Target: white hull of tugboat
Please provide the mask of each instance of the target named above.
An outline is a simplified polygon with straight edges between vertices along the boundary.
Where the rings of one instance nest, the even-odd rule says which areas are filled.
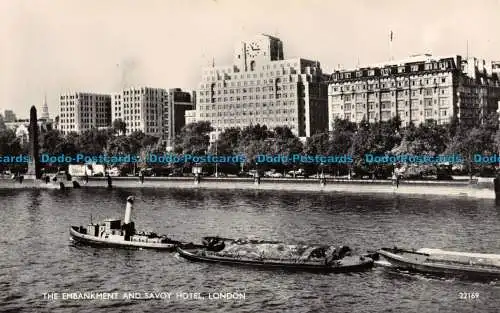
[[[70,226],[70,235],[72,239],[78,242],[90,245],[99,246],[112,247],[116,248],[141,249],[141,248],[146,249],[164,250],[169,251],[174,251],[179,244],[173,243],[154,243],[148,242],[130,241],[122,240],[114,238],[103,238],[86,234],[81,233],[78,226]]]

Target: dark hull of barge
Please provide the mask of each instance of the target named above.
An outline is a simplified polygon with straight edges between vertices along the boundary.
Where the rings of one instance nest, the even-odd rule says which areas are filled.
[[[282,262],[275,260],[256,260],[235,258],[216,256],[203,255],[204,250],[196,249],[188,249],[177,247],[177,251],[181,257],[194,262],[203,262],[228,265],[252,267],[266,269],[277,269],[295,271],[302,271],[324,273],[343,273],[364,271],[372,268],[374,262],[371,258],[359,256],[349,256],[337,261],[330,265],[316,264],[296,262]]]

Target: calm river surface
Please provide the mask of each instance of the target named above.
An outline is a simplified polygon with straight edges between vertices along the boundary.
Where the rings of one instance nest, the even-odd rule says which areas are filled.
[[[0,312],[359,312],[497,312],[500,307],[500,282],[483,283],[434,278],[394,272],[379,266],[368,272],[353,274],[317,274],[270,271],[188,262],[174,253],[138,250],[101,249],[74,245],[69,241],[68,225],[87,224],[92,213],[95,221],[110,217],[123,218],[126,196],[137,196],[133,218],[139,230],[152,230],[160,234],[170,234],[173,238],[199,242],[202,236],[215,235],[237,238],[244,237],[317,243],[346,244],[359,253],[387,246],[450,248],[455,250],[500,253],[500,206],[493,201],[422,197],[364,196],[251,191],[164,190],[97,190],[29,191],[0,190]],[[240,292],[245,294],[245,300],[190,300],[172,299],[124,300],[121,295],[129,292],[184,292],[199,293]],[[117,300],[46,300],[43,295],[50,292],[61,293],[84,292],[118,292],[121,298]],[[480,298],[473,300],[459,300],[460,292],[478,292]]]

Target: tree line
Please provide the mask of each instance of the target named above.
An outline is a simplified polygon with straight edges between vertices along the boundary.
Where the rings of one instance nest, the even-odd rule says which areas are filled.
[[[238,128],[229,128],[220,133],[216,143],[210,144],[210,133],[215,130],[209,122],[203,121],[185,125],[176,137],[170,150],[167,151],[166,143],[157,138],[137,131],[126,136],[126,125],[122,120],[116,120],[110,128],[102,130],[93,129],[80,133],[69,133],[64,135],[57,130],[42,131],[39,137],[40,153],[74,156],[78,153],[86,155],[139,155],[143,162],[139,164],[120,164],[124,168],[164,167],[189,169],[192,164],[162,165],[145,163],[146,157],[150,153],[161,154],[166,153],[200,155],[246,155],[246,164],[219,164],[219,170],[228,173],[236,173],[241,170],[258,169],[264,170],[273,168],[279,171],[285,171],[300,167],[310,172],[317,172],[321,170],[337,175],[345,175],[349,173],[360,176],[386,176],[394,170],[393,164],[366,164],[363,160],[365,153],[380,154],[449,155],[460,154],[465,162],[456,169],[468,174],[480,174],[485,175],[494,173],[496,164],[475,164],[473,158],[473,154],[491,155],[498,154],[500,147],[500,138],[498,114],[491,114],[484,118],[480,126],[468,127],[455,120],[446,125],[439,125],[432,120],[418,126],[412,124],[403,128],[399,116],[385,122],[371,123],[364,121],[358,124],[345,120],[338,119],[334,121],[333,131],[314,134],[303,143],[287,126],[276,127],[271,129],[259,124]],[[335,164],[331,165],[309,164],[259,164],[256,159],[256,155],[271,155],[352,155],[354,162],[350,164]],[[29,154],[28,143],[16,137],[15,132],[6,128],[0,118],[0,155]],[[423,173],[435,173],[439,169],[433,165],[423,165],[412,168],[415,175]],[[14,167],[25,168],[25,165],[0,163],[1,170]],[[204,165],[210,171],[214,170],[214,164]]]

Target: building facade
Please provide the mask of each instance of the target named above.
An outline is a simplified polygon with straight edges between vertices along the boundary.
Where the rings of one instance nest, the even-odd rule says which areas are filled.
[[[136,131],[140,131],[148,135],[160,138],[163,134],[163,129],[170,126],[164,124],[163,113],[168,104],[168,94],[167,90],[162,88],[142,87],[132,87],[121,91],[112,95],[112,120],[120,119],[126,123],[126,134],[130,134]]]
[[[175,137],[186,123],[186,119],[185,118],[186,112],[194,109],[193,96],[190,92],[186,92],[179,88],[168,89],[168,100],[167,109],[165,109],[163,114],[164,124],[168,127],[164,127],[163,140],[167,141],[167,146],[173,145],[173,141]]]
[[[197,111],[195,110],[189,110],[185,111],[185,123],[186,125],[191,123],[195,123],[196,121],[196,115]]]
[[[17,118],[16,117],[15,113],[11,110],[5,110],[4,113],[4,122],[15,122]]]
[[[492,61],[492,72],[495,73],[500,76],[500,61]]]
[[[59,115],[59,120],[58,129],[64,134],[71,132],[78,132],[78,133],[94,129],[111,126],[111,95],[105,94],[87,93],[83,92],[67,93],[60,96]]]
[[[243,127],[253,124],[267,125],[268,129],[278,126],[289,126],[294,133],[302,138],[327,129],[327,86],[325,82],[328,76],[323,74],[319,62],[300,58],[284,59],[283,45],[280,39],[266,35],[259,35],[254,38],[238,43],[234,51],[234,60],[232,65],[207,67],[202,70],[202,79],[198,86],[196,94],[196,121],[210,121],[217,133],[229,127]]]
[[[328,87],[329,129],[333,130],[333,123],[336,118],[344,119],[359,123],[363,120],[370,122],[386,121],[398,115],[402,122],[402,126],[407,126],[411,123],[417,125],[429,120],[433,120],[440,124],[449,123],[454,116],[466,124],[474,125],[480,122],[488,114],[496,111],[500,97],[500,86],[498,76],[492,69],[492,64],[474,58],[464,59],[460,56],[442,57],[433,57],[427,54],[414,56],[404,60],[396,61],[350,70],[340,70],[333,73]]]

